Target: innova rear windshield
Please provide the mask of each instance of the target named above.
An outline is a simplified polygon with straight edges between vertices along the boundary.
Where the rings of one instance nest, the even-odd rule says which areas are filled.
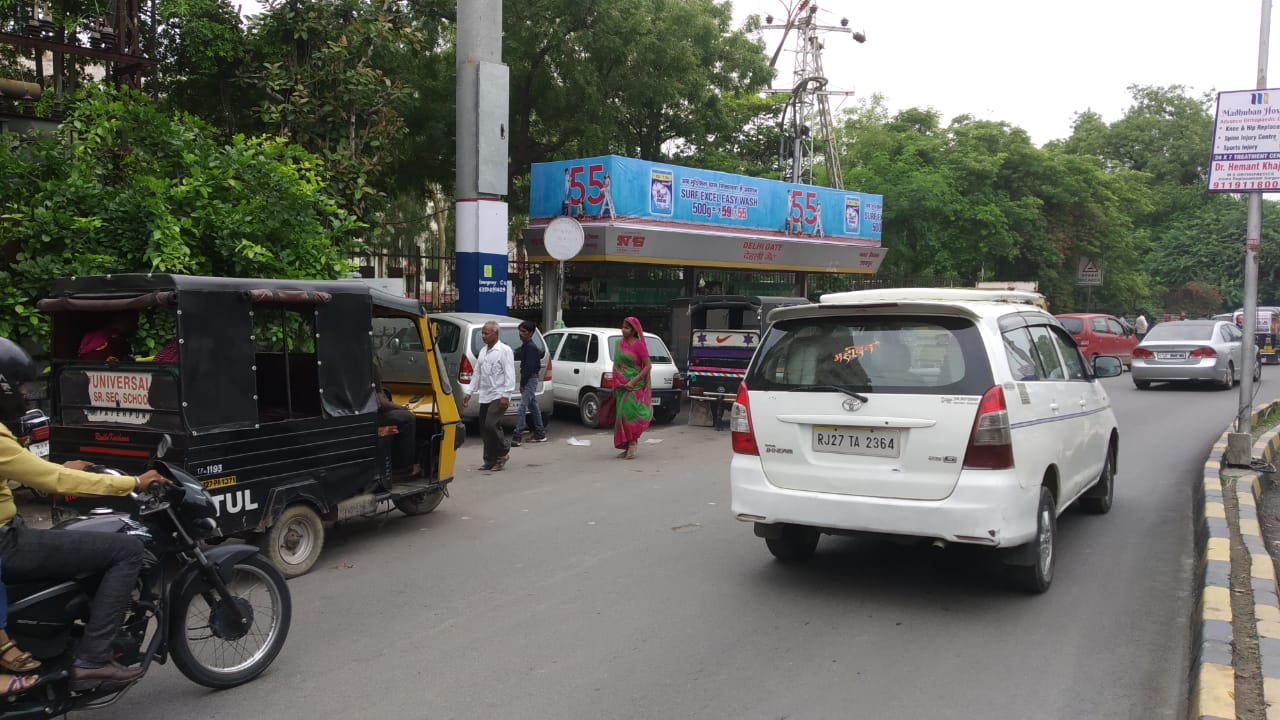
[[[902,394],[981,395],[994,385],[981,334],[970,319],[944,316],[855,315],[800,318],[775,322],[768,331],[747,372],[746,383],[751,390],[789,390],[807,386],[830,385],[861,393],[885,392]]]

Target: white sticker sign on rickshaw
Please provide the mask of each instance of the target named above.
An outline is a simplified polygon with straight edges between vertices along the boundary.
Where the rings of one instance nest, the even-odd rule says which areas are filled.
[[[94,409],[84,411],[91,422],[110,422],[128,424],[145,424],[150,420],[152,407],[150,403],[151,375],[146,373],[105,371],[85,371],[88,384],[89,405]]]
[[[1267,89],[1220,92],[1218,99],[1207,189],[1211,192],[1280,192],[1280,90]]]

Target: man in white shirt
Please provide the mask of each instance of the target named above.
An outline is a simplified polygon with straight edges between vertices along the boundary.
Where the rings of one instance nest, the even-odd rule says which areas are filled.
[[[483,327],[481,333],[484,346],[479,353],[472,386],[473,392],[464,395],[462,403],[466,408],[473,394],[478,397],[484,463],[480,469],[490,471],[502,471],[508,459],[509,446],[500,422],[509,405],[509,396],[516,384],[513,350],[504,343],[499,342],[499,326],[495,321],[488,321]]]
[[[1149,330],[1149,324],[1144,314],[1139,313],[1134,324],[1137,339],[1141,342]]]

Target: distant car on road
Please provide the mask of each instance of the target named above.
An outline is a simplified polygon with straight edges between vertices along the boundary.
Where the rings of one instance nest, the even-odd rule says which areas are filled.
[[[1055,316],[1072,336],[1088,363],[1096,356],[1119,356],[1125,365],[1131,365],[1133,350],[1139,345],[1135,331],[1120,319],[1110,315],[1093,313],[1078,313],[1074,314],[1061,314]]]
[[[1242,361],[1243,335],[1233,322],[1209,320],[1180,320],[1161,323],[1153,327],[1134,351],[1131,376],[1136,387],[1142,390],[1149,388],[1152,382],[1190,381],[1215,383],[1223,389],[1229,389],[1239,380],[1243,365]],[[1260,380],[1261,362],[1254,362],[1254,381]]]
[[[516,351],[522,344],[517,331],[521,320],[515,317],[478,313],[451,312],[428,315],[437,340],[436,346],[446,371],[457,384],[457,391],[453,393],[461,418],[464,422],[475,423],[479,420],[479,402],[471,402],[464,408],[461,404],[463,396],[472,392],[474,373],[483,344],[481,333],[484,324],[490,321],[498,323],[500,340]],[[544,353],[540,372],[542,377],[535,392],[539,408],[548,411],[552,401],[552,367],[543,334],[536,329],[532,339],[536,347]],[[510,390],[510,404],[502,420],[505,425],[516,424],[520,394],[518,388],[512,386]],[[516,379],[518,383],[520,363],[516,360]]]
[[[544,337],[554,364],[552,374],[553,396],[555,404],[576,407],[583,425],[594,428],[599,425],[599,411],[604,398],[618,383],[613,374],[613,363],[622,336],[620,328],[600,327],[572,327],[549,331]],[[659,336],[645,332],[646,345],[652,365],[650,383],[654,423],[669,424],[678,414],[681,404],[681,379],[670,352]],[[539,405],[549,410],[552,405]]]

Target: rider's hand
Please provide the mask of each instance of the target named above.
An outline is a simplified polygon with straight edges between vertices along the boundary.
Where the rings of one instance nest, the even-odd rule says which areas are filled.
[[[509,398],[505,397],[500,399],[500,406],[504,411],[508,408],[510,403]]]
[[[89,462],[81,460],[70,460],[63,463],[63,466],[69,469],[80,471],[84,471],[93,464]]]
[[[154,485],[158,485],[164,487],[171,484],[170,480],[154,470],[149,470],[137,477],[137,490],[140,492],[146,492]]]
[[[462,399],[462,407],[466,407],[469,401],[471,395],[467,395],[465,393]]]

